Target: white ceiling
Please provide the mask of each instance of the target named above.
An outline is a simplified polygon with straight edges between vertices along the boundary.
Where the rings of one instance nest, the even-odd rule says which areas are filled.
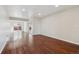
[[[77,6],[71,5],[59,5],[59,7],[57,7],[54,5],[8,5],[10,6],[6,6],[6,7],[8,11],[8,15],[12,17],[16,17],[27,18],[31,16],[35,18],[44,18],[46,16],[57,13],[57,12],[68,9],[73,7],[73,8]],[[40,12],[40,16],[39,14]]]

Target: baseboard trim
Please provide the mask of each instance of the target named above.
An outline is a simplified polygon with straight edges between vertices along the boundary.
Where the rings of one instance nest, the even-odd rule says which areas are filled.
[[[62,38],[50,37],[51,36],[40,34],[36,34],[38,35],[47,36],[45,37],[53,38],[66,42],[76,45],[78,45],[79,47],[79,43],[74,42],[67,40],[63,40]]]

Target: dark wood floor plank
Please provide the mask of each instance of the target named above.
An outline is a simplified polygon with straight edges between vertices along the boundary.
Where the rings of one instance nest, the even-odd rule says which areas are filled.
[[[27,42],[26,44],[26,41],[22,41],[24,44],[16,48],[12,49],[11,49],[7,46],[9,46],[9,43],[7,44],[2,52],[2,54],[78,54],[79,52],[79,45],[74,44],[60,40],[59,40],[55,38],[51,38],[46,36],[40,35],[34,35],[33,38],[33,46],[29,46]]]

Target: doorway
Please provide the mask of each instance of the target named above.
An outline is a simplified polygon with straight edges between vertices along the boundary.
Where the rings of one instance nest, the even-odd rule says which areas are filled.
[[[15,49],[24,45],[24,44],[28,44],[29,38],[29,26],[28,21],[22,21],[10,20],[10,24],[11,30],[10,40],[8,42],[8,47],[7,48],[9,49]],[[13,51],[12,53],[16,53],[16,51],[14,50]]]

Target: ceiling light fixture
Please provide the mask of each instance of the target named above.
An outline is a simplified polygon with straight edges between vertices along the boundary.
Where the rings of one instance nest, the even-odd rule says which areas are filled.
[[[38,13],[39,16],[42,14]]]
[[[25,11],[25,9],[22,9],[22,11]]]
[[[59,5],[55,5],[55,7],[59,7]]]

